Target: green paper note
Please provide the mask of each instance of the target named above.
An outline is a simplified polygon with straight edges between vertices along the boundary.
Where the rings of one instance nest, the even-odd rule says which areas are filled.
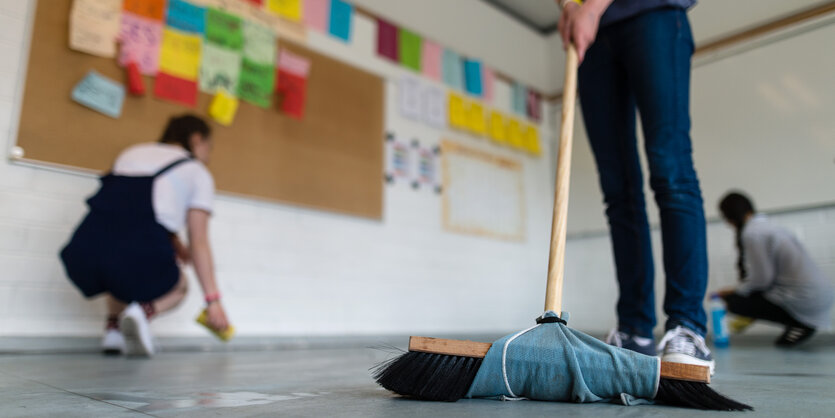
[[[235,50],[240,50],[243,45],[242,20],[236,16],[213,8],[209,8],[206,17],[206,38],[209,42]]]
[[[241,53],[237,51],[218,46],[207,41],[203,46],[201,64],[199,78],[199,87],[201,91],[208,93],[215,93],[218,89],[222,89],[232,95],[236,95],[241,65]]]
[[[421,50],[422,40],[419,35],[415,33],[402,28],[400,28],[398,36],[399,40],[399,54],[401,65],[419,72],[421,69]]]
[[[244,21],[243,28],[243,40],[244,38],[243,49],[244,57],[256,62],[263,64],[271,64],[276,62],[276,45],[274,32],[270,28],[248,21]]]
[[[238,95],[240,99],[251,103],[261,107],[267,108],[271,106],[271,101],[274,91],[275,69],[273,64],[261,64],[253,61],[245,57],[242,61],[240,76],[238,86]]]

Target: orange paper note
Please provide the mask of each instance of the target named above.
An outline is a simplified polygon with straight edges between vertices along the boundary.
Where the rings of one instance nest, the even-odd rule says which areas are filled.
[[[141,16],[158,21],[162,21],[164,17],[166,6],[166,0],[123,0],[123,10]]]

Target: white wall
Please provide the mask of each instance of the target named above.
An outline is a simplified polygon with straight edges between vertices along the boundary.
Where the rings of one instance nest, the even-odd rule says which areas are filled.
[[[616,325],[615,308],[617,292],[610,240],[607,234],[598,234],[591,236],[569,239],[567,250],[565,289],[566,300],[564,309],[571,310],[572,326],[587,331],[602,332]],[[830,278],[835,279],[835,207],[770,215],[770,221],[787,228],[799,237],[815,261]],[[736,253],[733,231],[723,223],[716,221],[708,224],[709,283],[708,293],[737,284]],[[659,229],[655,228],[652,232],[656,277],[656,301],[659,324],[657,331],[661,332],[665,319],[661,307],[663,301],[664,279]],[[775,325],[756,325],[749,332],[775,334]],[[835,309],[831,315],[835,325]],[[573,294],[577,300],[570,300]]]
[[[384,220],[379,222],[273,204],[219,196],[212,227],[217,270],[225,305],[240,335],[296,336],[424,332],[430,334],[461,331],[488,332],[526,327],[541,308],[546,264],[551,192],[549,158],[531,158],[468,136],[433,130],[399,118],[395,109],[395,82],[403,69],[374,57],[375,25],[368,18],[356,16],[354,42],[349,46],[320,34],[310,34],[309,45],[387,78],[387,128],[401,135],[418,138],[428,146],[446,137],[524,161],[527,220],[527,239],[520,244],[446,233],[440,228],[440,196],[426,192],[416,192],[407,187],[385,187]],[[82,201],[97,189],[96,179],[14,164],[0,159],[0,335],[96,335],[101,330],[104,311],[102,300],[86,302],[65,278],[56,254],[86,210]],[[20,58],[24,46],[27,9],[34,1],[0,0],[0,54],[8,59],[0,60],[0,149],[6,150],[16,140],[10,135],[18,109],[14,99],[19,74],[26,69]],[[413,26],[420,32],[437,31],[440,41],[476,58],[485,52],[478,40],[461,41],[462,34],[481,35],[471,27],[482,27],[485,33],[502,33],[510,44],[536,44],[512,19],[494,16],[495,11],[475,0],[454,2],[467,5],[470,16],[466,30],[450,20],[437,27]],[[182,307],[152,324],[158,335],[207,335],[192,322],[202,304],[196,281],[192,280],[193,290]],[[495,48],[486,63],[529,60],[539,52],[525,53],[516,48]],[[528,69],[543,67],[537,63],[516,74],[517,67],[500,68],[533,85],[539,76]],[[436,0],[431,7],[444,8],[446,4]],[[386,5],[366,1],[368,8]]]

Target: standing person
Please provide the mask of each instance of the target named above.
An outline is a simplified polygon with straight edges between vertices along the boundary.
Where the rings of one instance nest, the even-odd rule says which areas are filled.
[[[559,26],[564,44],[574,43],[580,60],[578,89],[585,125],[597,166],[612,242],[620,295],[617,305],[618,325],[608,339],[610,343],[650,355],[656,354],[652,331],[656,324],[653,257],[643,189],[643,178],[636,135],[636,110],[640,113],[650,174],[649,179],[660,214],[666,290],[663,307],[668,318],[665,325],[666,333],[658,346],[663,360],[709,366],[713,372],[714,361],[704,341],[706,318],[703,303],[707,282],[706,226],[699,183],[693,162],[690,134],[689,97],[691,58],[694,47],[686,11],[696,0],[586,0],[559,0],[563,9]]]
[[[784,333],[774,342],[779,347],[793,347],[810,338],[818,328],[828,327],[834,297],[832,284],[816,265],[798,239],[787,230],[770,223],[765,216],[756,214],[753,203],[741,193],[733,192],[728,194],[720,201],[719,208],[723,217],[736,231],[739,265],[743,270],[746,278],[744,282],[735,288],[727,289],[719,292],[725,301],[729,312],[736,314],[777,323],[785,326]]]
[[[100,190],[88,200],[89,212],[60,254],[68,277],[87,298],[106,293],[108,314],[102,346],[104,352],[151,356],[155,352],[148,322],[158,314],[176,307],[186,295],[187,282],[177,262],[192,262],[206,298],[208,319],[213,328],[220,330],[228,328],[228,322],[220,301],[208,236],[208,225],[214,193],[214,181],[206,167],[212,150],[209,126],[200,118],[188,114],[170,120],[158,143],[148,143],[132,146],[119,155],[110,173],[102,177]],[[184,246],[177,238],[177,233],[187,227],[190,246]]]

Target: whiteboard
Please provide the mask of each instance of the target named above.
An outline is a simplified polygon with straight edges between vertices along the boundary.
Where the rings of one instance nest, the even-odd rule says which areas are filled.
[[[442,141],[443,183],[443,225],[447,231],[510,240],[523,240],[525,231],[525,216],[522,163],[517,160],[490,153],[450,141]]]
[[[718,199],[730,189],[741,189],[751,196],[760,211],[774,211],[831,204],[835,203],[835,45],[835,23],[826,25],[694,68],[692,73],[691,96],[692,137],[695,163],[701,183],[706,213],[709,218],[718,217]],[[595,166],[581,119],[578,114],[573,160],[568,229],[574,235],[607,230]],[[648,186],[648,169],[644,158],[645,195],[651,224],[658,224],[658,217],[652,193]],[[639,137],[639,146],[643,147],[643,140]]]

